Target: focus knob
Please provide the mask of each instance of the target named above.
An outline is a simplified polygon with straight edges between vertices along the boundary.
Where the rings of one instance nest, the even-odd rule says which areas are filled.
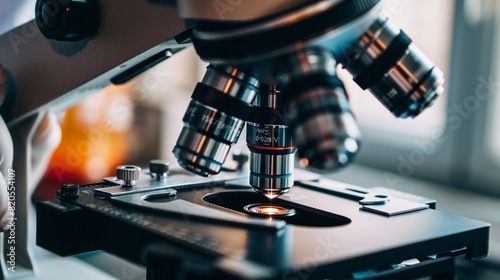
[[[45,0],[38,0],[35,7],[36,23],[41,32],[46,38],[61,41],[79,41],[96,33],[99,25],[99,10],[96,0],[67,0],[63,1]]]
[[[169,163],[168,161],[160,160],[151,160],[149,164],[149,168],[151,175],[159,179],[167,177],[169,169]]]
[[[79,195],[79,188],[80,186],[76,184],[63,184],[61,187],[60,192],[60,194],[59,192],[61,198],[66,198],[70,199],[73,198],[77,198]]]
[[[116,170],[117,172],[117,178],[118,180],[122,180],[124,182],[123,186],[127,187],[131,187],[135,185],[135,182],[139,179],[141,170],[141,168],[137,166],[127,165],[123,165],[125,166],[118,166]]]

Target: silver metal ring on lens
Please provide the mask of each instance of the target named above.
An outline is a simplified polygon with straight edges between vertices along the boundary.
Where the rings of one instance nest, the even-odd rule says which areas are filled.
[[[258,174],[265,174],[264,176],[268,177],[273,175],[277,176],[290,175],[293,171],[294,162],[294,158],[293,153],[289,154],[267,154],[251,153],[250,158],[250,172]]]
[[[314,90],[304,93],[309,98],[304,98],[297,102],[290,103],[290,111],[295,112],[298,116],[294,129],[295,142],[298,149],[299,163],[304,166],[308,166],[323,170],[331,170],[344,167],[350,163],[359,150],[360,134],[357,124],[347,105],[347,101],[343,90],[339,88],[328,89]],[[321,108],[335,108],[336,106],[337,110],[331,110],[327,111]],[[322,112],[322,113],[311,114],[311,112]],[[325,95],[319,98],[318,95]]]
[[[293,146],[293,140],[289,134],[289,128],[284,125],[279,125],[259,124],[249,123],[247,127],[247,143],[255,146],[266,147],[289,147]]]
[[[265,194],[271,193],[272,194],[282,194],[288,191],[293,185],[294,153],[284,154],[262,154],[254,152],[251,152],[250,157],[250,176],[249,181],[251,186],[259,192]]]
[[[205,105],[196,100],[191,100],[189,107],[182,120],[186,123],[196,125],[197,131],[202,131],[207,135],[221,139],[225,142],[233,143],[237,141],[245,122],[242,120],[219,111],[218,110]]]
[[[361,87],[369,89],[381,103],[397,117],[405,118],[410,117],[415,117],[426,108],[431,106],[436,98],[443,92],[443,85],[444,81],[443,74],[416,46],[402,31],[396,28],[385,18],[378,18],[352,48],[352,53],[348,62],[343,65],[350,72]],[[360,76],[372,76],[373,81],[362,82]],[[403,52],[402,46],[407,46]],[[401,43],[408,41],[408,45]]]
[[[284,85],[291,83],[295,78],[313,74],[320,73],[333,76],[336,75],[336,68],[337,62],[331,53],[324,49],[313,47],[315,48],[307,48],[296,52],[289,57],[287,63],[283,63],[281,73],[277,75],[279,82]]]
[[[228,95],[247,103],[252,103],[257,93],[257,88],[260,84],[258,80],[242,72],[237,68],[226,66],[215,66],[209,65],[202,81],[203,83],[212,87]]]
[[[182,167],[194,173],[204,176],[208,176],[219,173],[232,145],[237,142],[245,123],[244,121],[238,118],[231,116],[212,106],[208,106],[197,100],[193,99],[190,103],[183,118],[184,126],[174,148],[173,153]],[[202,90],[214,90],[246,103],[252,103],[257,93],[259,81],[241,72],[238,68],[209,66],[202,82],[203,85]]]
[[[211,172],[220,172],[221,167],[225,160],[230,149],[230,145],[226,143],[210,138],[194,130],[191,130],[184,126],[177,141],[177,144],[174,149],[174,154],[179,160],[180,165],[184,168],[189,170],[199,175],[206,176],[211,175]],[[203,146],[199,144],[203,142]]]
[[[300,165],[304,167],[311,167],[322,170],[330,170],[343,167],[349,164],[359,150],[360,133],[349,106],[342,83],[335,75],[335,61],[332,54],[327,50],[314,48],[298,52],[295,56],[291,56],[288,64],[284,64],[281,76],[286,82],[284,86],[290,96],[287,101],[286,110],[292,129]]]

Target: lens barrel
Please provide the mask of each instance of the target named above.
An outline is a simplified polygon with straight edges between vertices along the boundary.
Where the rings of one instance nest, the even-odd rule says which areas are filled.
[[[258,91],[259,81],[241,72],[238,68],[230,67],[224,67],[209,65],[202,82],[198,84],[197,88],[183,118],[184,126],[174,148],[173,153],[182,167],[196,174],[203,176],[208,176],[219,173],[232,145],[237,142],[245,123],[245,121],[230,115],[220,109],[204,104],[195,98],[196,95],[208,94],[213,91],[226,95],[227,99],[220,106],[227,107],[232,105],[224,103],[241,102],[249,104],[253,102]]]
[[[284,83],[284,91],[287,97],[286,112],[288,116],[290,128],[293,132],[294,140],[301,165],[323,170],[331,170],[346,166],[354,157],[359,150],[360,142],[360,133],[350,109],[342,82],[338,79],[335,73],[336,62],[330,52],[322,49],[306,49],[291,56],[282,75]]]
[[[443,74],[415,45],[412,41],[403,31],[396,28],[385,18],[380,17],[373,23],[350,51],[348,62],[343,65],[353,76],[355,81],[361,88],[370,90],[382,104],[396,116],[402,118],[415,117],[425,109],[433,104],[438,95],[442,93],[444,80]]]
[[[296,151],[301,166],[324,170],[334,170],[347,166],[359,151],[361,134],[350,108],[344,85],[335,74],[338,62],[351,73],[356,83],[363,89],[367,89],[396,117],[413,118],[432,105],[443,90],[443,73],[422,53],[405,33],[391,24],[380,12],[383,5],[380,0],[353,1],[316,1],[299,8],[253,21],[199,21],[191,33],[191,40],[202,60],[221,65],[233,65],[241,68],[210,65],[202,82],[198,84],[184,118],[184,127],[173,151],[181,166],[204,177],[219,173],[230,148],[238,139],[245,122],[247,122],[247,144],[250,150],[250,185],[258,192],[272,198],[288,191],[293,184],[294,155]],[[267,118],[276,110],[283,115],[280,123]],[[259,81],[278,86],[260,87]]]
[[[270,119],[268,124],[247,123],[247,144],[250,151],[250,169],[249,182],[256,192],[260,193],[270,198],[274,198],[288,191],[293,186],[294,154],[296,149],[293,143],[292,134],[290,128],[284,124],[280,114],[274,120]],[[277,109],[279,113],[281,108],[280,100],[281,94],[276,86],[262,86],[255,105],[259,107]]]

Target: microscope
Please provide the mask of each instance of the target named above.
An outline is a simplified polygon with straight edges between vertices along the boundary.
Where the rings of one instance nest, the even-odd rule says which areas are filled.
[[[296,152],[300,166],[323,170],[335,170],[346,166],[354,158],[360,147],[360,133],[348,103],[347,94],[342,83],[336,75],[337,64],[347,69],[361,88],[369,90],[396,117],[413,118],[432,105],[443,89],[443,74],[415,45],[407,35],[392,24],[381,12],[381,1],[299,1],[294,3],[295,7],[275,3],[265,10],[233,15],[229,18],[224,17],[224,10],[190,8],[203,6],[202,1],[188,0],[179,5],[182,17],[197,21],[191,32],[191,40],[201,59],[210,63],[203,79],[195,88],[191,102],[183,118],[184,126],[173,152],[182,167],[196,174],[207,176],[219,173],[231,146],[237,141],[245,121],[247,122],[247,144],[250,151],[250,169],[249,182],[256,192],[274,198],[287,192],[293,184],[294,156]]]
[[[13,136],[18,139],[31,135],[26,128],[36,125],[40,112],[60,110],[104,86],[124,83],[192,44],[201,59],[209,63],[203,79],[196,86],[182,120],[183,128],[172,151],[182,169],[170,171],[167,162],[152,160],[147,171],[132,165],[117,166],[117,176],[82,185],[64,181],[56,199],[37,203],[37,245],[61,256],[67,256],[98,250],[103,250],[145,266],[148,279],[372,279],[416,278],[432,275],[439,279],[454,277],[454,258],[463,255],[470,260],[485,257],[488,252],[489,224],[439,211],[434,200],[386,190],[373,190],[339,182],[303,170],[330,171],[346,167],[360,150],[361,136],[343,84],[336,74],[338,67],[347,69],[361,88],[369,90],[396,118],[413,118],[432,105],[443,89],[443,75],[402,30],[398,29],[383,13],[383,0],[222,1],[186,0],[171,1],[153,0],[143,1],[37,0],[35,23],[42,35],[30,39],[47,58],[41,57],[49,71],[77,69],[79,73],[68,71],[64,79],[47,83],[47,95],[36,96],[19,62],[7,50],[21,50],[23,40],[13,48],[9,36],[0,37],[0,58],[18,89],[11,111],[6,113]],[[247,168],[241,155],[239,168],[231,169],[224,165],[231,148],[238,140],[245,124],[249,163]],[[28,247],[19,254],[28,270],[36,270]],[[23,171],[23,161],[17,161],[20,182],[28,181],[29,169]],[[20,219],[19,229],[28,231],[26,220]],[[21,155],[29,155],[29,148],[17,147]],[[146,15],[136,22],[137,10]],[[109,39],[119,33],[121,38]]]

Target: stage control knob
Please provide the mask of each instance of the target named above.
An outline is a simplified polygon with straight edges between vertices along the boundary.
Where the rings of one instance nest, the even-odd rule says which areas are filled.
[[[149,164],[149,169],[152,177],[158,179],[162,179],[167,177],[169,170],[169,162],[164,160],[151,160]]]
[[[46,38],[61,41],[79,41],[96,33],[99,25],[99,12],[98,5],[96,0],[67,0],[63,1],[45,0],[37,0],[35,7],[35,20],[37,25],[41,32]]]
[[[79,195],[79,190],[80,186],[76,184],[63,184],[60,189],[59,194],[60,197],[63,198],[77,198]]]
[[[117,174],[117,178],[118,180],[122,180],[124,182],[121,186],[128,187],[133,187],[140,176],[141,168],[137,166],[129,165],[124,165],[122,166],[118,166],[116,170]]]

